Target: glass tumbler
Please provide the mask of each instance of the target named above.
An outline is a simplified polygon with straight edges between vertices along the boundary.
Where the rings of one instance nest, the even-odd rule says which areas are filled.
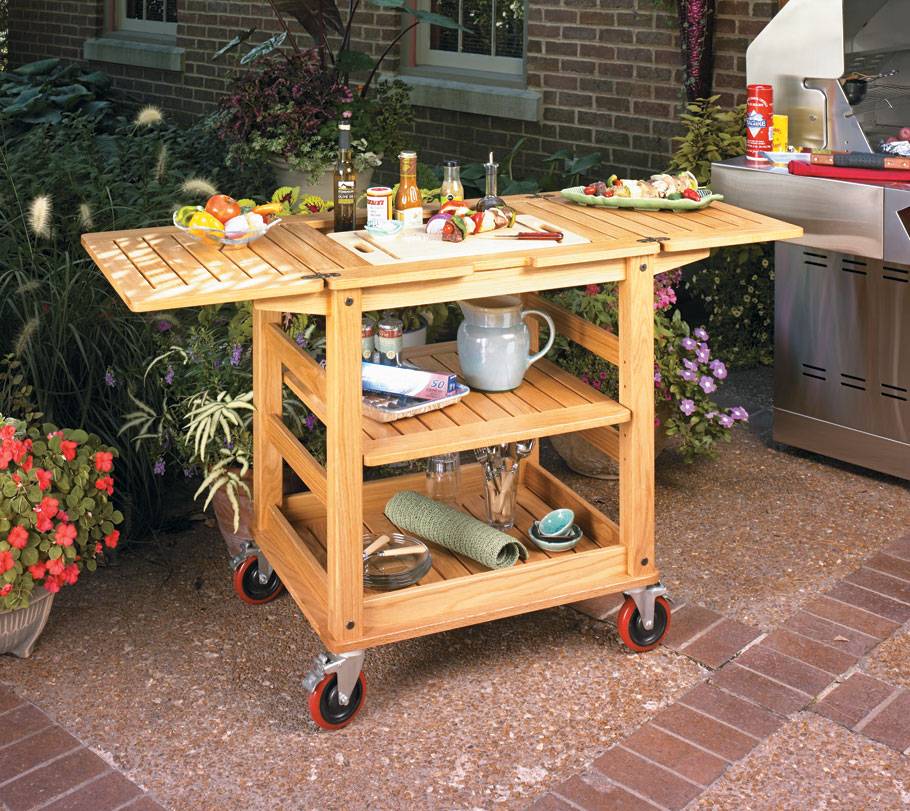
[[[458,453],[448,453],[431,456],[427,459],[426,478],[426,492],[428,497],[434,500],[457,508],[460,490],[461,478],[460,457]]]
[[[483,464],[484,472],[484,497],[487,521],[492,527],[503,530],[514,526],[518,487],[520,458],[517,454],[515,443],[489,448],[486,460]]]

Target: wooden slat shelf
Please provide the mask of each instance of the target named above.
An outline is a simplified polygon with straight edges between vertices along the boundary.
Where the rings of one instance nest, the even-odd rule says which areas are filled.
[[[521,386],[511,392],[493,393],[473,391],[456,404],[418,416],[383,424],[364,417],[363,457],[366,465],[371,466],[489,445],[621,423],[631,418],[628,409],[546,360],[541,360],[529,369]],[[460,374],[456,344],[452,342],[417,348],[406,353],[406,358],[423,368]]]

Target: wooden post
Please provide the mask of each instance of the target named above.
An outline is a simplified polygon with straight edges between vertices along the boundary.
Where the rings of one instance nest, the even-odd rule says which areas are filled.
[[[525,322],[528,326],[530,339],[529,351],[534,354],[540,350],[540,324],[539,317],[531,317]],[[541,439],[537,439],[530,455],[521,466],[519,472],[519,482],[524,483],[527,468],[532,465],[535,466],[540,466],[540,449]],[[530,307],[527,301],[528,293],[521,296],[523,307]]]
[[[629,575],[643,575],[656,570],[654,559],[654,385],[653,380],[654,338],[653,282],[649,257],[631,257],[626,260],[626,278],[618,284],[619,314],[619,401],[632,412],[631,421],[619,425],[619,519],[621,543],[626,547]]]
[[[326,320],[326,353],[327,501],[327,566],[328,584],[327,607],[329,636],[340,641],[355,639],[362,635],[363,584],[362,561],[363,495],[361,389],[361,290],[331,292]]]
[[[263,311],[257,302],[253,302],[253,385],[255,410],[253,420],[253,495],[256,532],[264,532],[268,522],[267,517],[272,506],[280,505],[282,500],[283,462],[280,452],[268,441],[267,428],[272,415],[282,416],[282,370],[280,357],[268,353],[266,335],[269,325],[280,323],[281,313]]]

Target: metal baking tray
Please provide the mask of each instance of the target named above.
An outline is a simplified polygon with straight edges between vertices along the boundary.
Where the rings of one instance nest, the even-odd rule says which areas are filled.
[[[436,400],[421,400],[416,398],[400,395],[377,393],[364,394],[362,410],[364,415],[376,421],[383,422],[391,422],[396,420],[415,416],[445,407],[457,402],[470,393],[470,388],[458,382],[456,392],[444,398]]]

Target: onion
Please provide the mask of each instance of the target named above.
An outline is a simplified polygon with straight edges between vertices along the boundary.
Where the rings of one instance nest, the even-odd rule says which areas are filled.
[[[445,224],[453,215],[449,212],[436,213],[428,219],[426,226],[426,233],[432,235],[441,234],[443,228]]]

